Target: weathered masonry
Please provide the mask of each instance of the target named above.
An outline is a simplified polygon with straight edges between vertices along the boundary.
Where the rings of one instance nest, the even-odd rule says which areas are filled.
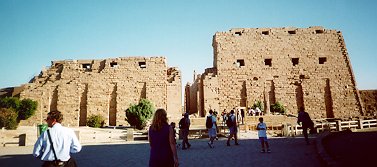
[[[153,102],[156,108],[165,108],[170,118],[180,117],[182,112],[181,91],[181,74],[177,67],[167,67],[165,57],[121,57],[101,60],[75,60],[53,61],[50,68],[41,71],[40,75],[35,77],[31,83],[24,85],[24,89],[19,96],[22,98],[29,98],[38,101],[39,105],[35,115],[32,118],[20,123],[24,125],[31,125],[41,123],[49,111],[57,109],[63,113],[65,118],[63,123],[72,126],[85,126],[89,116],[95,114],[99,114],[105,117],[105,125],[116,126],[129,124],[125,120],[125,110],[132,104],[138,103],[141,98],[145,98]]]
[[[325,29],[321,27],[297,28],[289,27],[287,28],[246,28],[232,29],[227,32],[217,32],[213,37],[213,44],[214,54],[213,67],[206,69],[203,74],[195,75],[193,84],[186,85],[185,100],[186,109],[192,113],[197,113],[203,117],[210,108],[222,112],[225,108],[228,112],[235,107],[246,107],[251,106],[257,101],[262,101],[268,114],[271,103],[281,102],[286,107],[288,114],[296,115],[299,108],[303,105],[313,118],[348,118],[364,115],[351,64],[341,31]]]

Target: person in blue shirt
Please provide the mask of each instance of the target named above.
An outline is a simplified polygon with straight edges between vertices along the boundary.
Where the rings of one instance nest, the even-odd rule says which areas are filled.
[[[63,120],[63,114],[58,111],[51,111],[45,120],[49,127],[47,131],[43,132],[36,142],[34,146],[33,152],[33,156],[39,158],[44,162],[42,167],[47,167],[54,166],[58,164],[62,166],[77,166],[75,161],[70,155],[70,153],[76,153],[80,152],[82,147],[77,138],[73,130],[62,126],[61,124]]]

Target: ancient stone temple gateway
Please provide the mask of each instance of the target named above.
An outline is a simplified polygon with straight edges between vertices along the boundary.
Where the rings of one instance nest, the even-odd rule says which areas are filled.
[[[343,37],[341,31],[325,29],[321,27],[297,28],[290,27],[288,28],[246,28],[232,29],[227,32],[217,32],[213,37],[213,44],[214,54],[213,67],[206,69],[204,73],[196,76],[194,73],[194,83],[186,85],[185,98],[186,110],[204,116],[209,109],[215,109],[220,112],[227,108],[228,113],[233,107],[246,107],[251,106],[257,101],[264,102],[267,113],[270,105],[280,101],[287,109],[288,114],[296,115],[299,107],[304,106],[311,116],[315,118],[348,118],[363,115],[363,111],[359,93],[356,87],[355,79]]]
[[[181,74],[178,68],[171,67],[167,67],[165,57],[121,57],[101,60],[75,60],[53,61],[51,65],[48,69],[42,71],[39,76],[36,76],[32,82],[25,85],[23,90],[20,95],[21,98],[29,98],[38,101],[39,106],[35,115],[31,118],[21,123],[25,125],[31,125],[42,122],[48,111],[57,109],[63,113],[65,117],[64,124],[68,124],[72,126],[86,126],[87,117],[93,114],[100,114],[106,118],[105,124],[112,126],[126,125],[128,124],[125,120],[125,110],[132,104],[138,103],[141,98],[145,98],[153,102],[156,107],[166,108],[168,112],[168,117],[180,117],[182,110],[181,78]]]
[[[185,103],[184,110],[203,117],[211,109],[215,109],[220,112],[225,109],[229,112],[232,108],[237,107],[243,109],[253,105],[256,101],[262,101],[268,114],[270,105],[278,102],[284,105],[288,114],[296,115],[299,107],[304,106],[312,118],[345,118],[377,115],[377,90],[362,90],[359,94],[343,37],[341,31],[325,29],[321,27],[298,28],[289,27],[285,28],[244,28],[232,29],[227,32],[217,32],[213,37],[214,60],[212,68],[207,68],[203,74],[195,75],[193,83],[185,85]],[[48,111],[56,109],[62,111],[65,116],[64,124],[72,126],[85,126],[89,115],[100,114],[106,118],[105,125],[116,126],[129,124],[125,121],[125,111],[130,105],[138,102],[142,98],[150,99],[154,104],[156,108],[166,108],[171,122],[181,117],[182,110],[181,73],[177,67],[167,67],[165,57],[121,57],[101,60],[73,60],[53,61],[50,67],[44,70],[29,83],[22,86],[0,90],[0,96],[9,96],[20,96],[20,98],[28,98],[38,101],[39,105],[35,115],[26,121],[22,121],[20,125],[33,125],[42,123]]]

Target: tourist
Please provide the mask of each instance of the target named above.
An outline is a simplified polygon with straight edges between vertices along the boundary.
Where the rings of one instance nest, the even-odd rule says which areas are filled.
[[[213,142],[215,138],[216,140],[217,134],[217,127],[216,120],[217,120],[215,115],[214,115],[212,110],[209,110],[209,115],[207,116],[206,123],[206,127],[208,130],[209,140],[208,144],[210,148],[214,148],[214,144]]]
[[[70,167],[77,167],[76,161],[70,156],[70,153],[79,153],[82,147],[77,138],[73,130],[62,126],[61,123],[63,120],[63,115],[58,111],[52,111],[47,114],[48,115],[45,121],[47,122],[49,129],[41,134],[41,136],[37,140],[34,146],[33,152],[33,156],[39,158],[44,162],[42,166],[43,167],[63,166]]]
[[[255,109],[251,109],[252,111],[252,116],[256,116],[256,110]]]
[[[177,167],[179,163],[178,162],[178,157],[176,147],[176,142],[175,142],[173,129],[168,125],[167,112],[163,109],[157,109],[153,117],[151,125],[149,129],[148,137],[151,149],[150,148],[150,152],[149,167],[159,167],[163,166],[170,167]]]
[[[225,126],[225,122],[227,117],[227,113],[225,108],[221,114],[222,118],[223,122],[222,120],[222,125]]]
[[[262,112],[259,107],[256,107],[255,111],[256,109],[256,116],[262,116],[263,115]]]
[[[300,125],[302,125],[299,123],[302,123],[303,134],[305,138],[306,143],[309,145],[310,143],[308,138],[308,134],[307,130],[309,129],[313,131],[314,129],[314,124],[310,117],[308,113],[306,112],[305,111],[304,107],[300,107],[300,110],[299,110],[297,123]]]
[[[244,124],[244,120],[245,114],[244,109],[240,109],[241,111],[241,118],[242,124]]]
[[[173,130],[175,141],[177,141],[177,136],[178,134],[176,130],[176,123],[175,122],[171,122],[171,124],[170,125]],[[176,142],[177,144],[176,145],[178,149],[180,146],[181,145]]]
[[[227,144],[227,146],[230,146],[230,140],[233,136],[235,140],[235,145],[239,145],[237,137],[237,123],[236,118],[234,112],[234,110],[231,110],[230,114],[227,121],[227,124],[229,128],[229,133],[230,133],[228,137]]]
[[[218,111],[217,113],[216,109],[213,110],[213,115],[217,117],[218,115]]]
[[[269,153],[271,152],[269,146],[267,139],[267,135],[266,133],[267,127],[265,123],[264,124],[263,119],[261,116],[259,119],[259,122],[256,128],[258,131],[258,135],[261,145],[262,148],[261,153],[265,153],[266,152],[265,147],[266,145],[267,151]]]
[[[179,127],[182,133],[183,140],[182,141],[182,150],[186,150],[186,149],[191,147],[191,144],[189,144],[188,139],[189,130],[190,124],[189,114],[186,112],[187,113],[183,114],[183,118],[181,119],[179,123]],[[187,148],[186,146],[187,144]]]
[[[239,109],[235,109],[236,111],[237,124],[239,121],[240,123],[240,116]]]

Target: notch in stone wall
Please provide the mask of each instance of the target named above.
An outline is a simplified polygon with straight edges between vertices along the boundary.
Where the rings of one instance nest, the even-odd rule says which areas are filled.
[[[262,31],[262,34],[265,35],[269,35],[269,31]]]
[[[235,32],[235,36],[241,36],[242,34],[242,32]]]
[[[84,89],[80,96],[80,103],[79,120],[79,126],[86,126],[87,120],[87,109],[88,93],[88,85],[86,82],[84,85]]]
[[[321,34],[324,33],[324,30],[315,30],[316,35],[317,34]]]
[[[117,83],[111,84],[113,87],[113,89],[109,97],[109,125],[112,126],[116,126],[117,109]]]
[[[98,73],[99,73],[105,68],[106,64],[106,60],[104,60],[100,62],[100,67],[99,65]]]
[[[138,62],[140,68],[146,68],[146,62]]]
[[[237,67],[241,67],[245,66],[245,64],[244,59],[237,59],[236,64]]]
[[[325,57],[319,57],[319,64],[324,64],[327,60],[327,58]]]
[[[325,91],[324,96],[325,100],[326,116],[328,118],[334,118],[333,106],[333,102],[332,98],[333,100],[331,93],[330,80],[331,79],[327,78],[325,80],[325,89],[324,87]]]
[[[115,68],[118,66],[118,63],[114,61],[113,61],[111,62],[110,63],[110,67]]]
[[[292,58],[291,60],[292,62],[293,67],[294,66],[298,65],[299,61],[299,58]]]
[[[296,34],[296,30],[291,30],[287,32],[290,34]]]
[[[88,63],[84,63],[83,65],[82,63],[82,68],[86,71],[91,71],[92,66],[90,66],[92,65]]]
[[[271,67],[272,65],[272,59],[264,59],[264,61],[265,65]]]
[[[50,106],[50,110],[48,111],[52,111],[57,110],[58,93],[58,87],[60,86],[56,86],[53,91],[49,101]]]

